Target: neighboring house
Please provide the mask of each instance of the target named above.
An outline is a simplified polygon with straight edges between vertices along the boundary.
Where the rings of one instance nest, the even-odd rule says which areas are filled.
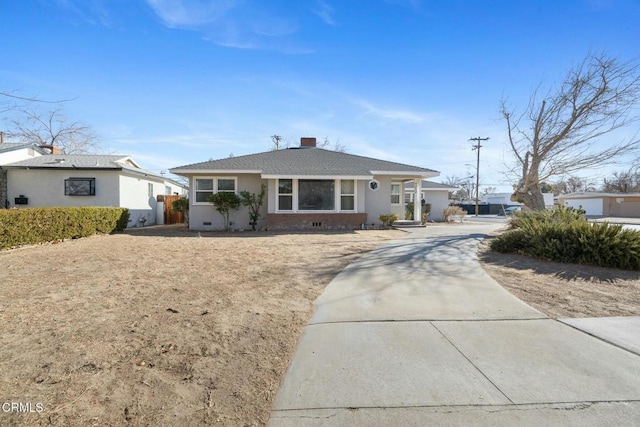
[[[422,179],[438,176],[439,172],[430,169],[316,148],[316,138],[302,138],[300,147],[266,152],[198,163],[174,168],[171,172],[188,178],[190,186],[190,228],[196,230],[215,230],[224,228],[223,218],[206,199],[215,192],[233,192],[237,194],[244,190],[257,194],[263,184],[267,188],[260,226],[270,229],[350,229],[380,225],[379,215],[393,213],[404,219],[404,186],[414,182],[414,192],[420,196]],[[247,208],[243,207],[231,214],[232,228],[249,229],[249,218]]]
[[[629,217],[640,218],[640,193],[612,193],[590,192],[581,192],[558,196],[559,203],[565,206],[576,208],[581,208],[586,211],[586,215],[591,216]]]
[[[0,208],[6,208],[10,205],[8,204],[7,185],[7,172],[1,166],[11,163],[31,158],[49,153],[50,151],[31,143],[4,143],[0,143]]]
[[[160,175],[143,169],[129,156],[115,155],[78,155],[49,154],[2,166],[7,172],[7,185],[10,207],[99,206],[125,207],[129,209],[130,215],[129,227],[133,227],[154,224],[156,220],[156,195],[187,194],[186,186]]]
[[[445,184],[437,183],[425,180],[422,180],[421,191],[421,202],[423,201],[431,205],[431,210],[427,220],[440,221],[443,219],[442,214],[444,210],[449,204],[449,192],[458,190],[458,187],[453,187]],[[415,199],[415,190],[413,182],[410,182],[405,185],[405,204],[412,203]]]

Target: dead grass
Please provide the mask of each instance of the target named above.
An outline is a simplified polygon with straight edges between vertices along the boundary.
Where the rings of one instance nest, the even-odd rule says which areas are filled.
[[[0,326],[3,335],[0,350],[0,402],[43,403],[43,413],[0,413],[0,425],[106,426],[110,425],[229,426],[266,424],[274,394],[293,354],[300,333],[312,313],[312,303],[330,280],[347,264],[385,240],[402,236],[400,231],[374,231],[300,234],[252,233],[192,233],[177,227],[137,229],[120,235],[100,236],[0,252],[0,270],[3,274],[0,290]]]
[[[570,317],[640,316],[640,272],[601,268],[591,266],[550,262],[519,255],[498,253],[488,250],[488,240],[479,245],[479,258],[486,272],[496,281],[516,296],[538,310],[553,318]]]

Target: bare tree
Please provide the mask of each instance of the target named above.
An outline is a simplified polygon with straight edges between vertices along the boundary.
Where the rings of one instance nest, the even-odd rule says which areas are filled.
[[[603,191],[608,192],[618,192],[623,193],[636,192],[640,192],[640,172],[637,168],[626,171],[613,172],[613,177],[608,179],[604,178]]]
[[[581,192],[596,191],[596,185],[592,182],[587,179],[585,179],[575,176],[570,176],[565,178],[564,178],[554,184],[550,186],[554,194],[568,194],[577,192]]]
[[[607,147],[598,147],[599,138],[636,121],[640,118],[631,114],[640,99],[640,79],[637,62],[622,62],[605,54],[589,56],[569,71],[561,85],[540,99],[538,89],[534,92],[525,111],[517,117],[502,100],[501,112],[506,124],[509,143],[519,170],[513,198],[533,209],[544,209],[544,201],[541,190],[541,183],[552,177],[568,174],[596,166],[615,163],[623,156],[639,153],[640,141],[637,136]]]
[[[325,137],[324,141],[318,144],[317,147],[329,150],[343,153],[346,152],[346,146],[342,144],[341,145],[337,139],[335,143],[331,143],[331,142],[328,137]]]
[[[98,140],[93,130],[88,126],[77,121],[71,121],[66,118],[62,109],[59,107],[45,112],[32,108],[21,108],[19,114],[10,120],[12,127],[9,132],[10,136],[21,141],[33,143],[39,145],[46,145],[58,147],[66,154],[88,154],[97,152],[99,147]]]

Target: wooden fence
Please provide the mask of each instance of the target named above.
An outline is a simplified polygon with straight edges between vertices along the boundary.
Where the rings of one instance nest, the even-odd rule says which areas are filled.
[[[184,223],[184,220],[182,212],[174,211],[172,208],[172,203],[173,201],[183,197],[179,195],[164,195],[164,224],[177,224]]]

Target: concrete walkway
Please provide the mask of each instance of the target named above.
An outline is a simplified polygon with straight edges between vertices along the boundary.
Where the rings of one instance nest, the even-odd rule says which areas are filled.
[[[406,238],[386,244],[349,266],[334,279],[316,302],[316,312],[301,338],[295,356],[276,396],[269,423],[270,427],[295,426],[551,425],[627,425],[640,423],[640,356],[615,343],[608,342],[579,330],[580,325],[570,325],[548,318],[511,295],[493,281],[480,267],[475,254],[478,242],[497,225],[477,224],[434,226],[416,230]]]

